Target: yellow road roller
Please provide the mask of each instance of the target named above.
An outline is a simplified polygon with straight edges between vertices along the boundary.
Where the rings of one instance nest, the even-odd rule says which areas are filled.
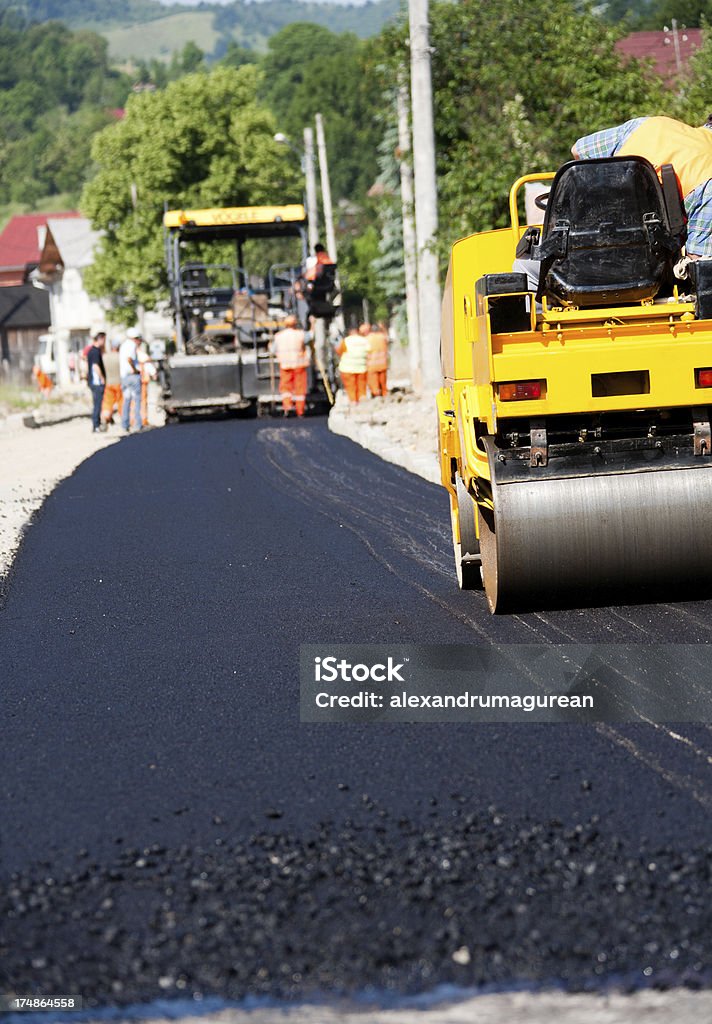
[[[452,249],[443,302],[441,339],[443,384],[437,398],[442,482],[449,492],[457,579],[462,589],[484,588],[491,612],[600,603],[623,591],[650,596],[696,585],[712,593],[712,448],[709,406],[712,402],[712,260],[691,261],[685,257],[685,213],[673,167],[656,168],[640,157],[617,157],[565,163],[557,172],[523,176],[510,191],[510,227],[463,237]],[[549,187],[541,226],[519,223],[524,185],[536,181]]]

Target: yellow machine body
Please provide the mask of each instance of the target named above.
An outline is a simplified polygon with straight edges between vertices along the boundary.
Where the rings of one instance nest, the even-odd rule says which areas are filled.
[[[443,300],[441,341],[443,385],[437,396],[441,479],[450,494],[456,562],[464,557],[466,539],[470,550],[469,584],[460,572],[469,566],[457,564],[461,586],[474,590],[479,582],[479,559],[473,549],[488,521],[491,542],[505,535],[512,523],[500,521],[495,531],[491,512],[501,513],[496,494],[518,497],[512,516],[544,519],[547,503],[560,483],[539,479],[535,467],[525,481],[506,481],[509,488],[493,486],[493,459],[506,462],[509,456],[499,433],[504,423],[550,424],[565,416],[580,415],[582,423],[595,422],[603,414],[628,413],[644,416],[647,409],[664,418],[676,409],[692,409],[701,436],[691,468],[709,467],[709,444],[705,442],[712,390],[700,386],[700,371],[712,367],[712,320],[696,319],[694,302],[675,292],[667,299],[609,308],[580,309],[548,306],[545,297],[537,310],[533,292],[479,295],[475,284],[486,274],[510,274],[518,241],[524,232],[518,217],[518,194],[525,182],[551,179],[553,174],[526,176],[515,182],[510,195],[511,227],[467,236],[453,244]],[[502,595],[502,578],[488,586],[487,565],[482,567],[491,610],[500,611],[510,604],[537,605],[533,575],[541,570],[556,586],[557,572],[523,554],[524,565],[508,564],[506,589],[517,596],[512,602]],[[588,473],[580,460],[568,471],[565,456],[559,459],[573,504],[581,500],[581,514],[603,494],[601,509],[614,502],[612,478],[633,472],[630,467]],[[599,524],[594,546],[589,525],[578,523],[567,540],[565,522],[548,524],[544,546],[556,552],[556,531],[560,530],[561,548],[606,546],[608,534]],[[495,311],[502,299],[521,305],[515,330],[499,330]],[[523,552],[536,547],[544,527],[533,523],[518,527],[522,536],[511,547]],[[696,474],[684,468],[683,484],[693,479],[704,489],[685,500],[712,499],[712,473]],[[506,400],[507,384],[537,382],[540,397]],[[623,522],[620,543],[626,550],[637,541],[641,522]],[[634,484],[650,486],[656,463],[645,463]],[[666,484],[676,495],[680,492],[678,467],[667,466]],[[500,546],[493,554],[501,575],[508,554]],[[660,445],[652,434],[645,442],[654,456]],[[573,484],[595,474],[597,491],[590,491],[590,482]],[[635,517],[645,494],[635,494]],[[580,570],[585,574],[596,555],[592,554]],[[519,579],[528,575],[528,583],[520,589]],[[686,537],[683,543],[694,547],[694,538]],[[569,573],[565,582],[570,589],[574,577]],[[623,500],[622,519],[630,513]],[[561,493],[565,516],[567,493]],[[591,440],[584,428],[580,440]],[[644,584],[652,574],[646,565]]]

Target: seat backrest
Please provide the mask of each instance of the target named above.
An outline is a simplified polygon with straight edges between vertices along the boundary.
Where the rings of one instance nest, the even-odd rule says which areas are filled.
[[[685,238],[684,208],[678,192],[678,207],[670,212],[655,168],[643,157],[627,156],[568,162],[559,169],[552,183],[539,247],[534,253],[542,262],[539,293],[560,304],[584,307],[633,303],[652,299],[658,292]]]
[[[210,289],[210,283],[205,266],[186,264],[182,269],[182,282],[184,290],[191,292],[205,291]]]

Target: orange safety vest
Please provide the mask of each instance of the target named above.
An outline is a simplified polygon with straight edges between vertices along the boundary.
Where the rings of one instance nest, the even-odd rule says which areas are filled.
[[[368,370],[377,371],[382,371],[387,369],[388,365],[388,338],[386,334],[380,331],[369,333],[367,337],[369,344],[369,349],[367,357],[367,366]]]
[[[272,349],[276,356],[281,370],[305,368],[310,365],[311,355],[306,346],[305,331],[295,328],[285,328],[275,334]]]
[[[685,198],[698,187],[712,178],[712,130],[705,127],[692,127],[670,117],[657,116],[647,118],[628,137],[616,152],[617,156],[635,155],[644,157],[659,171],[663,164],[672,164],[681,187],[682,194]]]

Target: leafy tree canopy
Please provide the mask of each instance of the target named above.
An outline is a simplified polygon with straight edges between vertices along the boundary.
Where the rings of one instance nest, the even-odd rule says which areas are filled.
[[[436,138],[443,242],[448,246],[458,235],[506,224],[510,183],[523,173],[554,169],[569,157],[571,144],[581,135],[640,115],[665,112],[660,82],[634,62],[624,63],[614,49],[618,33],[569,0],[549,0],[546,5],[523,0],[500,0],[495,4],[480,0],[457,4],[443,1],[431,5]],[[383,37],[391,47],[392,66],[407,66],[404,30]]]
[[[31,26],[13,25],[11,18],[0,21],[0,201],[34,202],[39,197],[66,191],[78,191],[89,163],[89,141],[93,133],[111,121],[110,110],[123,105],[129,86],[128,79],[109,67],[106,41],[94,33],[85,31],[73,32],[57,22]]]
[[[610,0],[601,5],[599,9],[603,18],[610,23],[618,23],[623,22],[628,29],[636,29],[649,13],[653,0]]]
[[[680,27],[699,27],[705,23],[712,23],[712,0],[653,0],[634,27],[642,29],[661,30],[666,26],[670,27],[674,18]]]
[[[682,120],[693,125],[703,124],[712,112],[712,33],[708,31],[703,34],[703,43],[700,49],[693,54],[684,81],[684,87],[677,97],[675,114]]]
[[[258,59],[257,54],[252,50],[246,48],[231,39],[228,43],[222,56],[222,63],[228,66],[237,68],[249,64],[256,63]]]
[[[296,23],[286,27],[270,39],[268,50],[262,62],[264,73],[262,94],[275,115],[279,127],[297,146],[301,147],[303,127],[314,123],[314,114],[321,112],[324,120],[331,184],[335,197],[346,197],[365,192],[374,181],[377,171],[375,161],[380,136],[374,120],[374,113],[380,105],[380,89],[374,76],[369,73],[370,44],[349,33],[335,34],[327,29],[313,24]]]
[[[161,221],[165,203],[171,208],[191,208],[300,201],[301,187],[298,172],[283,147],[274,143],[275,122],[271,114],[258,99],[259,73],[253,65],[237,69],[222,66],[212,71],[190,75],[168,85],[165,90],[131,96],[124,120],[99,133],[91,150],[98,171],[83,192],[82,208],[104,235],[96,261],[85,277],[89,289],[98,296],[112,296],[116,304],[115,316],[132,317],[138,304],[151,305],[165,297],[166,286]],[[133,209],[132,185],[137,201]]]

